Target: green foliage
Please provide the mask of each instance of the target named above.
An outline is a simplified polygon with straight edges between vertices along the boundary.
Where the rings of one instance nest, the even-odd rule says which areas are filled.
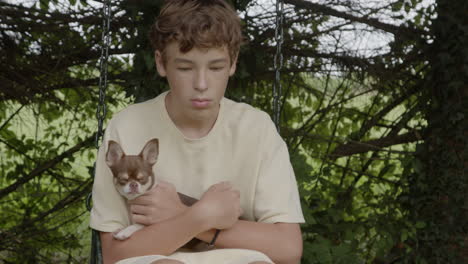
[[[418,146],[416,152],[416,158],[410,165],[414,173],[408,173],[408,179],[411,183],[406,202],[407,208],[412,208],[410,216],[418,229],[414,238],[408,242],[415,249],[407,258],[412,262],[423,259],[430,263],[461,263],[467,260],[466,248],[467,250],[466,237],[468,226],[466,220],[466,190],[468,186],[468,181],[466,177],[468,152],[468,140],[467,136],[468,121],[465,117],[468,113],[468,99],[467,88],[468,72],[458,70],[468,65],[467,55],[468,35],[466,16],[468,5],[465,1],[451,2],[439,1],[436,9],[438,16],[433,22],[432,33],[435,40],[428,50],[432,56],[427,59],[431,62],[426,81],[427,88],[422,97],[431,103],[420,105],[424,110],[429,130],[426,141]]]

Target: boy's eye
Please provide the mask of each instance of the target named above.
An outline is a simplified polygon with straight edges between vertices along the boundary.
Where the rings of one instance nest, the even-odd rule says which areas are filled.
[[[177,68],[178,70],[183,71],[187,71],[191,70],[191,68],[185,67],[181,67]]]
[[[219,71],[223,69],[223,67],[211,67],[210,69],[213,71]]]

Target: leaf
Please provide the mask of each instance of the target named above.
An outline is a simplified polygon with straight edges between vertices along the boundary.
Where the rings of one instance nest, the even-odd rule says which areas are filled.
[[[418,221],[415,225],[416,228],[421,229],[426,227],[426,223],[421,221]]]
[[[400,11],[402,8],[404,2],[403,0],[400,0],[396,1],[396,2],[392,4],[392,11],[397,12],[395,11]]]
[[[395,170],[396,166],[393,164],[389,164],[385,166],[379,173],[378,178],[382,178],[383,177],[388,173],[392,174],[391,173]]]
[[[47,11],[49,8],[49,4],[50,0],[41,0],[39,1],[40,7],[41,9]]]

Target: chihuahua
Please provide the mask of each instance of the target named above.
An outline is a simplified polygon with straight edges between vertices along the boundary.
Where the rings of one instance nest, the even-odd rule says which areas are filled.
[[[142,150],[139,155],[126,155],[118,143],[111,140],[109,141],[108,150],[106,154],[106,162],[113,174],[113,182],[118,192],[128,200],[134,199],[146,192],[156,185],[156,179],[152,169],[157,160],[159,152],[159,140],[155,138],[148,141]],[[114,238],[120,240],[124,240],[130,237],[135,232],[145,227],[132,221],[132,225],[120,230],[115,231],[113,234]],[[197,200],[184,194],[178,193],[180,199],[185,205],[190,206],[199,200]]]

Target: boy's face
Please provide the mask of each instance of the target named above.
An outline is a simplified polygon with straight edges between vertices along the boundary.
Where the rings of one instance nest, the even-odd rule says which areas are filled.
[[[166,47],[165,56],[165,64],[160,52],[156,51],[155,57],[158,73],[167,78],[170,88],[170,95],[171,104],[176,107],[179,114],[188,115],[192,118],[198,119],[210,116],[216,115],[219,110],[219,104],[224,95],[227,85],[229,77],[234,74],[236,67],[236,61],[231,63],[229,53],[227,47],[219,48],[211,48],[204,50],[194,48],[186,53],[180,53],[178,42],[172,42]]]

